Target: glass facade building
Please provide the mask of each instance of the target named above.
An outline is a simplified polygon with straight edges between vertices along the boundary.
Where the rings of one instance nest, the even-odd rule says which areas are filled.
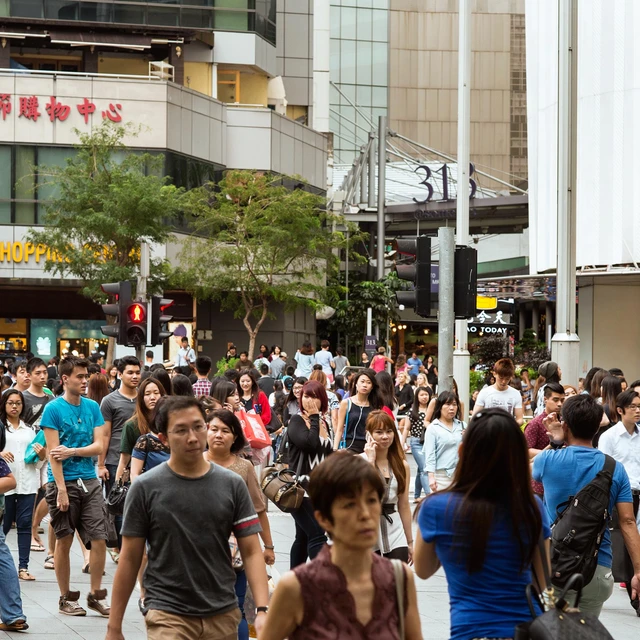
[[[334,134],[334,146],[337,163],[350,163],[362,145],[366,144],[372,121],[376,128],[379,115],[387,115],[388,110],[389,24],[389,0],[331,0],[331,65],[330,70],[331,82],[339,88],[332,86],[330,96],[330,117],[331,129]],[[357,106],[362,114],[350,103]]]
[[[276,39],[276,0],[101,0],[84,0],[80,1],[60,0],[0,0],[0,17],[24,18],[37,20],[93,22],[105,25],[114,24],[141,25],[209,30],[248,31],[256,33],[275,45]]]

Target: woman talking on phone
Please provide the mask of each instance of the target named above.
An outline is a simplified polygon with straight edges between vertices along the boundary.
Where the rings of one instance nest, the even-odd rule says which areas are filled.
[[[411,562],[413,541],[411,522],[411,514],[408,498],[410,471],[395,425],[395,421],[385,411],[372,411],[366,422],[366,439],[365,452],[361,455],[373,465],[383,481],[385,489],[382,500],[382,513],[380,519],[380,535],[375,550],[386,558],[402,560],[407,563]]]
[[[328,400],[325,388],[318,381],[308,381],[303,386],[301,398],[301,412],[291,417],[287,429],[289,444],[289,468],[296,473],[306,491],[310,472],[332,453],[332,445],[328,428],[322,416],[328,411]],[[293,568],[306,562],[307,558],[314,559],[327,541],[325,533],[314,517],[314,510],[306,492],[301,506],[291,513],[296,524],[296,536],[290,552],[290,567]]]

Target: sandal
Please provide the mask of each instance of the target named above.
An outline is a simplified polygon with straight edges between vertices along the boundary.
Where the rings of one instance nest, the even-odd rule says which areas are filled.
[[[54,557],[53,555],[49,555],[45,558],[44,567],[45,569],[49,569],[53,570],[55,568],[54,563]]]
[[[36,580],[35,576],[34,576],[28,572],[28,569],[22,568],[23,569],[19,569],[18,574],[19,579],[25,581],[32,581]]]
[[[114,549],[109,548],[108,551],[111,558],[114,563],[117,564],[119,563],[119,552]]]
[[[30,548],[31,551],[36,552],[44,552],[45,550],[44,546],[41,544],[37,542],[32,542]]]

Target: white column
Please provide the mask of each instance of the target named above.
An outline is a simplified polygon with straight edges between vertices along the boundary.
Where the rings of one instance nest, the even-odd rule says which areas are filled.
[[[218,75],[217,64],[213,63],[211,67],[211,97],[217,99],[218,95],[217,96],[218,88]]]
[[[330,26],[331,8],[328,0],[314,0],[313,5],[313,103],[311,127],[317,131],[324,132],[330,132],[329,118],[330,60]]]
[[[458,65],[458,132],[457,165],[458,176],[457,191],[456,240],[457,246],[467,246],[469,242],[469,186],[470,144],[470,98],[471,64],[471,0],[459,0],[459,42]],[[468,349],[468,340],[467,319],[455,320],[455,349],[453,355],[453,375],[458,386],[459,397],[467,412],[469,400],[469,379],[470,357]]]

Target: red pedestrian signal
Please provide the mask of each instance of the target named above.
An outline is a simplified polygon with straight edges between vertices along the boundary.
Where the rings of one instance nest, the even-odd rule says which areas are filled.
[[[145,308],[142,304],[136,303],[129,306],[128,313],[130,321],[137,324],[144,322],[146,318]]]

